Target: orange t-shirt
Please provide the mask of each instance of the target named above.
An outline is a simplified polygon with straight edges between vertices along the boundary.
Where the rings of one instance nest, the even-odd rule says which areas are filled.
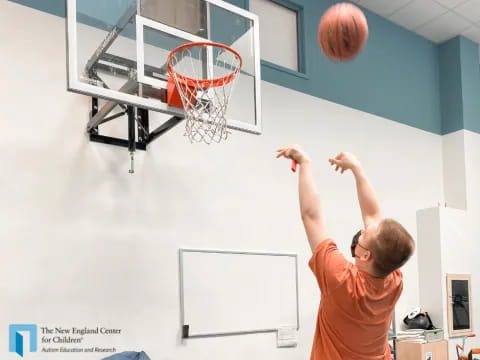
[[[309,264],[318,282],[321,292],[321,298],[310,360],[390,360],[391,356],[387,338],[392,318],[393,309],[403,289],[402,274],[400,270],[395,271],[384,279],[376,278],[359,270],[355,265],[345,259],[333,240],[329,239],[320,243],[315,249]]]

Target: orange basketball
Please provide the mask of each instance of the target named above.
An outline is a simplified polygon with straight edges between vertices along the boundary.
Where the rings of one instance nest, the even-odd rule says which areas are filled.
[[[348,61],[355,57],[363,48],[368,38],[368,24],[365,16],[361,10],[355,5],[348,3],[339,3],[331,7],[325,12],[320,21],[318,35],[319,45],[326,56],[333,61]]]

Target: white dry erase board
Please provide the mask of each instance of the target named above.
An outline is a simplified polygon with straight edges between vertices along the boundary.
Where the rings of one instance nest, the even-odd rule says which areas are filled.
[[[297,254],[215,250],[179,249],[180,301],[183,338],[247,334],[265,332],[275,332],[284,325],[299,330],[298,281]]]

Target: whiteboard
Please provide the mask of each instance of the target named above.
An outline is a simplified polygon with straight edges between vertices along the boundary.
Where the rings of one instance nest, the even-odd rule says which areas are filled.
[[[281,327],[285,326],[299,329],[298,281],[297,254],[289,254],[235,251],[180,249],[179,254],[181,319],[184,337],[204,337],[277,331]]]

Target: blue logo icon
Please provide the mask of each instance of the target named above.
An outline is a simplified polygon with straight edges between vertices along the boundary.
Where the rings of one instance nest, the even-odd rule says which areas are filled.
[[[23,358],[24,352],[24,337],[20,332],[28,332],[30,337],[29,352],[37,352],[37,326],[34,324],[11,324],[9,327],[9,352],[14,352]]]

